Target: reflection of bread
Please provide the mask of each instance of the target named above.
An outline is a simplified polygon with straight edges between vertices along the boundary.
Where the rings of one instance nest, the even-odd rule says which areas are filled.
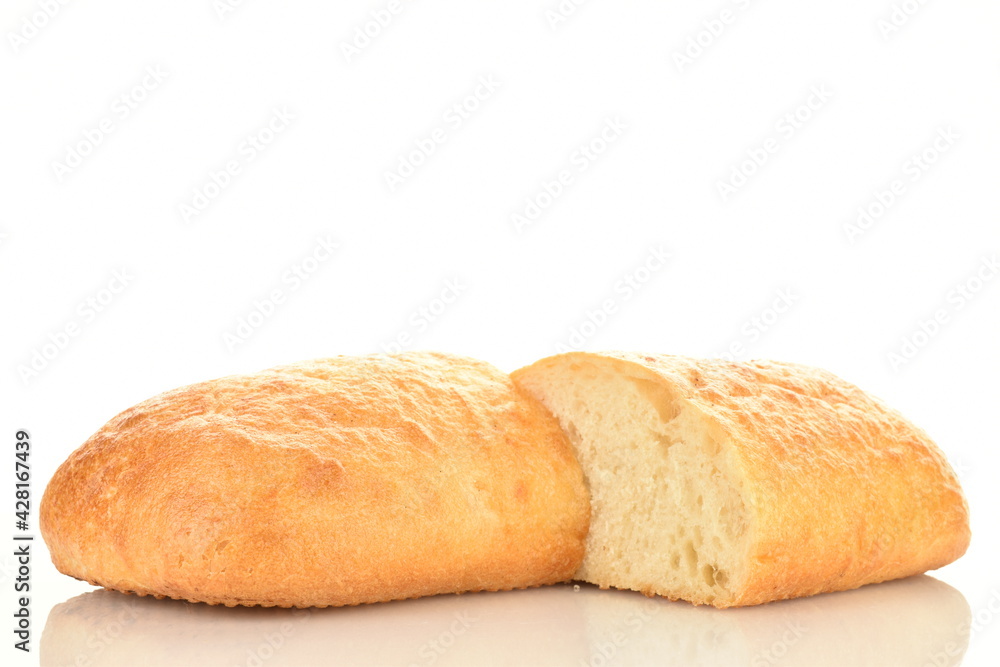
[[[660,355],[571,353],[545,359],[514,373],[515,381],[542,400],[559,419],[574,444],[589,485],[593,515],[584,563],[576,577],[593,583],[727,607],[854,588],[869,583],[903,577],[945,565],[963,554],[969,542],[968,510],[955,474],[927,435],[881,402],[824,370],[772,362],[733,363]]]
[[[879,667],[901,665],[946,667],[960,664],[969,640],[970,608],[963,595],[952,587],[929,576],[918,576],[874,586],[828,595],[725,610],[647,598],[622,591],[597,593],[583,598],[591,664],[728,667],[739,664],[748,667],[844,667]]]
[[[448,592],[518,588],[567,580],[579,565],[590,512],[580,469],[558,425],[534,399],[514,386],[507,375],[480,361],[432,353],[328,358],[197,384],[162,394],[123,412],[98,431],[59,468],[46,490],[41,509],[41,529],[59,571],[116,590],[228,605],[326,606],[363,603]]]
[[[101,590],[78,596],[51,609],[39,644],[41,667],[254,665],[258,667],[345,665],[411,665],[441,667],[489,664],[518,665],[744,665],[751,667],[930,665],[959,665],[969,639],[970,610],[962,594],[932,577],[920,576],[854,591],[723,611],[620,591],[601,591],[591,586],[557,586],[496,594],[449,595],[347,609],[303,610],[248,608],[232,609],[123,595]]]
[[[364,666],[409,665],[442,667],[490,664],[577,665],[588,655],[586,642],[580,640],[584,622],[579,596],[567,585],[490,594],[478,593],[439,596],[349,608],[305,609],[228,608],[168,600],[154,600],[99,590],[75,597],[52,608],[40,640],[40,664],[44,667],[116,666],[133,667],[238,665],[276,667]]]

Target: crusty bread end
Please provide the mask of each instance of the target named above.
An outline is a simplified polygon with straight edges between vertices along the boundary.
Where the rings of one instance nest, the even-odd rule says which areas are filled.
[[[588,582],[722,607],[740,606],[851,588],[935,569],[963,555],[970,539],[967,505],[957,479],[941,452],[924,432],[882,402],[825,371],[800,365],[772,362],[737,363],[664,355],[580,353],[552,356],[513,373],[516,382],[538,397],[559,419],[581,461],[591,496],[592,518],[585,559],[576,577]]]

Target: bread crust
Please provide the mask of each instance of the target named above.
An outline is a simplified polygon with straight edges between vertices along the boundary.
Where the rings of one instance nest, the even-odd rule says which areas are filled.
[[[547,364],[604,362],[619,372],[654,381],[677,399],[697,409],[716,430],[747,504],[748,551],[743,579],[733,582],[731,597],[692,601],[721,607],[742,606],[853,588],[936,569],[964,555],[970,540],[968,506],[955,473],[928,434],[878,399],[826,371],[802,365],[769,361],[736,362],[627,352],[579,353],[551,356],[512,374],[515,379]],[[665,595],[666,591],[652,590],[643,593]]]
[[[580,564],[589,523],[589,502],[579,465],[557,423],[536,400],[513,385],[509,377],[486,363],[436,352],[322,359],[192,385],[158,395],[117,415],[66,460],[49,483],[41,505],[41,531],[59,571],[114,590],[215,604],[310,607],[349,605],[451,592],[522,588],[568,580]]]

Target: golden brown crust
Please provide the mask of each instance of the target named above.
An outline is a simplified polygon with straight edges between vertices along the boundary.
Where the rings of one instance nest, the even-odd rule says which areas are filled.
[[[542,360],[534,365],[560,363],[575,356],[585,362],[597,358],[611,361],[618,371],[657,381],[675,397],[699,409],[724,435],[721,441],[729,443],[729,458],[747,502],[750,535],[747,574],[731,598],[711,601],[718,607],[741,606],[856,587],[915,574],[946,565],[963,555],[970,541],[968,507],[958,480],[941,451],[923,431],[875,397],[825,371],[801,365],[769,361],[735,362],[622,352],[600,353],[571,353]]]
[[[544,408],[490,364],[434,352],[316,360],[192,385],[158,395],[116,416],[74,453],[53,476],[41,504],[41,530],[57,568],[66,574],[117,590],[226,605],[337,606],[462,591],[511,589],[568,580],[581,562],[590,508],[579,467],[564,435]]]

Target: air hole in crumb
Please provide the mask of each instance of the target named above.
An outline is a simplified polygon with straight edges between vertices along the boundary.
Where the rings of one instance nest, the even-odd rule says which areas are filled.
[[[566,421],[565,426],[565,430],[569,438],[572,443],[576,444],[580,443],[580,437],[579,432],[577,428],[574,423]]]
[[[698,554],[692,541],[689,540],[685,542],[684,549],[684,557],[688,567],[691,572],[693,573],[697,570]]]
[[[670,436],[660,433],[656,432],[652,432],[653,437],[662,445],[664,450],[667,450],[674,445],[677,444],[677,440]]]
[[[721,453],[721,443],[717,440],[715,438],[709,437],[709,450],[711,454],[712,458],[718,457]]]
[[[662,423],[666,424],[674,420],[680,413],[680,407],[668,390],[657,382],[633,377],[632,381],[642,396],[648,400],[657,413]]]

